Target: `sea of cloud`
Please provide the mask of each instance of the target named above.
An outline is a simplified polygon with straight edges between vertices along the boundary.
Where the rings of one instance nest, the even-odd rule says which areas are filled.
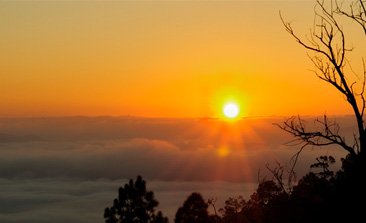
[[[286,165],[299,146],[284,146],[292,138],[273,124],[282,122],[284,118],[247,118],[234,123],[230,123],[215,119],[155,119],[128,117],[69,117],[65,118],[18,118],[0,119],[0,222],[103,222],[103,209],[112,203],[117,194],[117,189],[130,179],[140,175],[147,180],[149,189],[153,190],[160,203],[159,208],[173,221],[175,211],[192,191],[201,192],[206,198],[218,197],[218,207],[222,206],[226,198],[232,196],[243,195],[248,198],[255,188],[259,178],[267,175],[265,165],[278,162]],[[300,176],[309,170],[309,164],[313,162],[315,157],[322,154],[334,155],[338,158],[345,155],[340,149],[328,147],[321,150],[313,148],[304,152],[297,166],[297,171]],[[352,135],[352,117],[337,117],[344,127],[345,134]]]
[[[43,179],[0,179],[0,195],[1,199],[0,206],[0,222],[28,222],[33,223],[54,222],[58,223],[69,222],[87,223],[94,222],[103,222],[103,212],[105,207],[112,205],[113,199],[117,197],[118,188],[128,182],[128,179],[114,180],[110,180],[104,179],[92,180],[57,178],[47,178]],[[224,202],[228,197],[241,195],[246,196],[253,192],[256,185],[255,183],[201,182],[151,181],[147,180],[148,189],[154,191],[155,196],[159,203],[158,209],[163,211],[172,223],[176,211],[190,193],[197,191],[201,193],[205,198],[209,198],[213,197],[218,199],[217,205],[222,207]]]

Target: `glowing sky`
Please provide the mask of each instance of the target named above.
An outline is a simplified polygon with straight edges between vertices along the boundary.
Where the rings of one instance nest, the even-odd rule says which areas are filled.
[[[272,115],[321,114],[325,112],[333,114],[349,113],[342,98],[332,89],[321,82],[311,72],[312,66],[308,60],[306,53],[285,31],[278,14],[279,10],[304,34],[312,24],[313,1],[102,1],[17,1],[13,2],[0,2],[0,116],[110,115],[131,115],[153,117],[216,117],[226,99],[240,102],[243,115],[253,116]],[[359,51],[357,47],[354,53],[365,54]]]
[[[0,198],[0,222],[69,222],[100,222],[104,208],[113,200],[123,179],[135,178],[139,173],[151,182],[164,212],[172,221],[176,209],[190,192],[199,191],[209,197],[218,196],[222,205],[225,198],[241,193],[248,198],[266,165],[276,162],[286,164],[299,146],[283,146],[293,139],[272,123],[281,123],[287,115],[342,115],[351,113],[344,99],[332,88],[315,77],[312,71],[313,67],[305,51],[286,33],[279,16],[280,9],[287,22],[289,20],[302,37],[313,26],[313,0],[268,1],[212,0],[199,1],[159,0],[138,1],[116,0],[112,1],[92,0],[0,1]],[[346,57],[353,65],[353,71],[359,75],[361,58],[366,52],[364,35],[360,35],[346,22],[348,45],[354,48],[352,57]],[[303,152],[296,169],[298,176],[303,176],[318,155],[331,154],[338,159],[346,154],[338,148],[327,147],[322,150],[311,149]],[[341,125],[347,139],[353,139],[354,121],[353,116],[334,116]],[[224,105],[234,103],[239,109],[239,116],[222,120],[208,117],[223,117]],[[272,116],[246,118],[241,116]],[[307,123],[313,123],[311,118],[306,118]],[[70,117],[50,117],[46,116],[74,116]],[[350,75],[357,81],[359,77]]]

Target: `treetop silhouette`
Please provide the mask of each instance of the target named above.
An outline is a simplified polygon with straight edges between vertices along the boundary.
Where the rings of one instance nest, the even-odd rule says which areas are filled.
[[[167,223],[168,219],[159,211],[156,215],[155,213],[155,209],[158,205],[158,201],[154,198],[154,194],[152,191],[148,191],[146,187],[146,183],[141,176],[138,176],[135,182],[130,178],[129,183],[124,185],[124,187],[120,187],[118,191],[118,198],[114,199],[112,206],[105,208],[104,214],[105,222],[109,223]]]

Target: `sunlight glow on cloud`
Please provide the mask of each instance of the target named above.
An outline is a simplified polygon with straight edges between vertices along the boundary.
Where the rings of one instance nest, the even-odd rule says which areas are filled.
[[[65,222],[88,223],[102,221],[102,210],[112,202],[116,195],[118,187],[126,183],[128,179],[141,175],[145,178],[161,204],[160,209],[172,219],[177,208],[191,192],[198,191],[208,197],[219,197],[218,205],[223,203],[229,196],[243,195],[247,197],[254,191],[258,178],[258,173],[262,177],[266,177],[265,167],[266,163],[272,164],[276,161],[286,164],[296,148],[283,146],[290,138],[272,124],[283,120],[279,118],[255,119],[242,119],[234,124],[215,119],[148,119],[128,117],[70,117],[68,118],[40,118],[0,119],[0,214],[0,221],[9,223],[26,221],[31,223],[56,222]],[[339,150],[330,149],[305,151],[298,163],[297,172],[299,176],[306,172],[316,156],[330,152],[338,158],[342,155]],[[349,130],[351,118],[344,117],[339,119]]]
[[[23,177],[37,178],[48,177],[64,177],[94,179],[106,178],[110,179],[131,178],[141,174],[152,179],[163,180],[189,180],[212,181],[221,180],[235,182],[255,182],[257,177],[257,171],[264,167],[265,163],[275,161],[288,162],[294,148],[286,148],[283,144],[290,140],[289,136],[273,125],[279,119],[243,119],[233,123],[228,123],[215,119],[163,119],[113,118],[109,117],[91,118],[75,117],[71,118],[8,119],[0,119],[0,140],[1,146],[0,155],[0,177],[10,178]]]

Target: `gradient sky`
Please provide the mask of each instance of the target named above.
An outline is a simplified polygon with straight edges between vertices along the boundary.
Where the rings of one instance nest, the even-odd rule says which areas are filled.
[[[330,86],[317,79],[312,71],[313,67],[305,50],[286,33],[279,16],[280,9],[284,16],[303,37],[313,25],[313,0],[232,1],[228,0],[182,1],[175,0],[123,1],[56,0],[42,1],[0,1],[0,198],[0,222],[74,222],[79,223],[100,222],[104,208],[112,202],[120,185],[140,174],[149,182],[161,203],[162,210],[172,221],[175,211],[190,192],[198,191],[209,197],[217,196],[221,205],[230,196],[241,194],[248,198],[254,189],[259,175],[267,163],[272,165],[277,161],[286,166],[299,145],[285,146],[293,138],[272,124],[282,122],[288,115],[320,115],[326,113],[340,123],[347,141],[352,140],[355,127],[353,116],[337,116],[351,113],[344,99]],[[347,57],[352,64],[354,73],[360,73],[360,62],[366,51],[365,35],[359,35],[347,20],[344,27],[351,38],[347,45],[354,48],[353,56]],[[298,177],[303,175],[317,156],[331,154],[336,157],[339,168],[339,158],[345,155],[343,150],[332,146],[304,151],[296,167]],[[241,108],[240,116],[272,116],[237,119],[235,123],[203,117],[220,117],[223,104],[228,101],[235,101]],[[305,117],[308,124],[314,128],[312,118]],[[358,77],[351,73],[350,78],[357,81]],[[74,116],[70,117],[50,117],[46,116]],[[80,117],[76,115],[103,117]]]
[[[306,33],[312,24],[314,1],[102,1],[0,1],[0,117],[84,115],[132,115],[150,117],[217,117],[225,100],[236,100],[242,108],[242,115],[255,116],[303,114],[307,115],[330,114],[348,114],[344,99],[334,90],[316,78],[311,71],[312,67],[304,50],[285,32],[279,17],[279,10],[296,26],[301,34]],[[355,48],[355,55],[364,55],[365,46]]]

